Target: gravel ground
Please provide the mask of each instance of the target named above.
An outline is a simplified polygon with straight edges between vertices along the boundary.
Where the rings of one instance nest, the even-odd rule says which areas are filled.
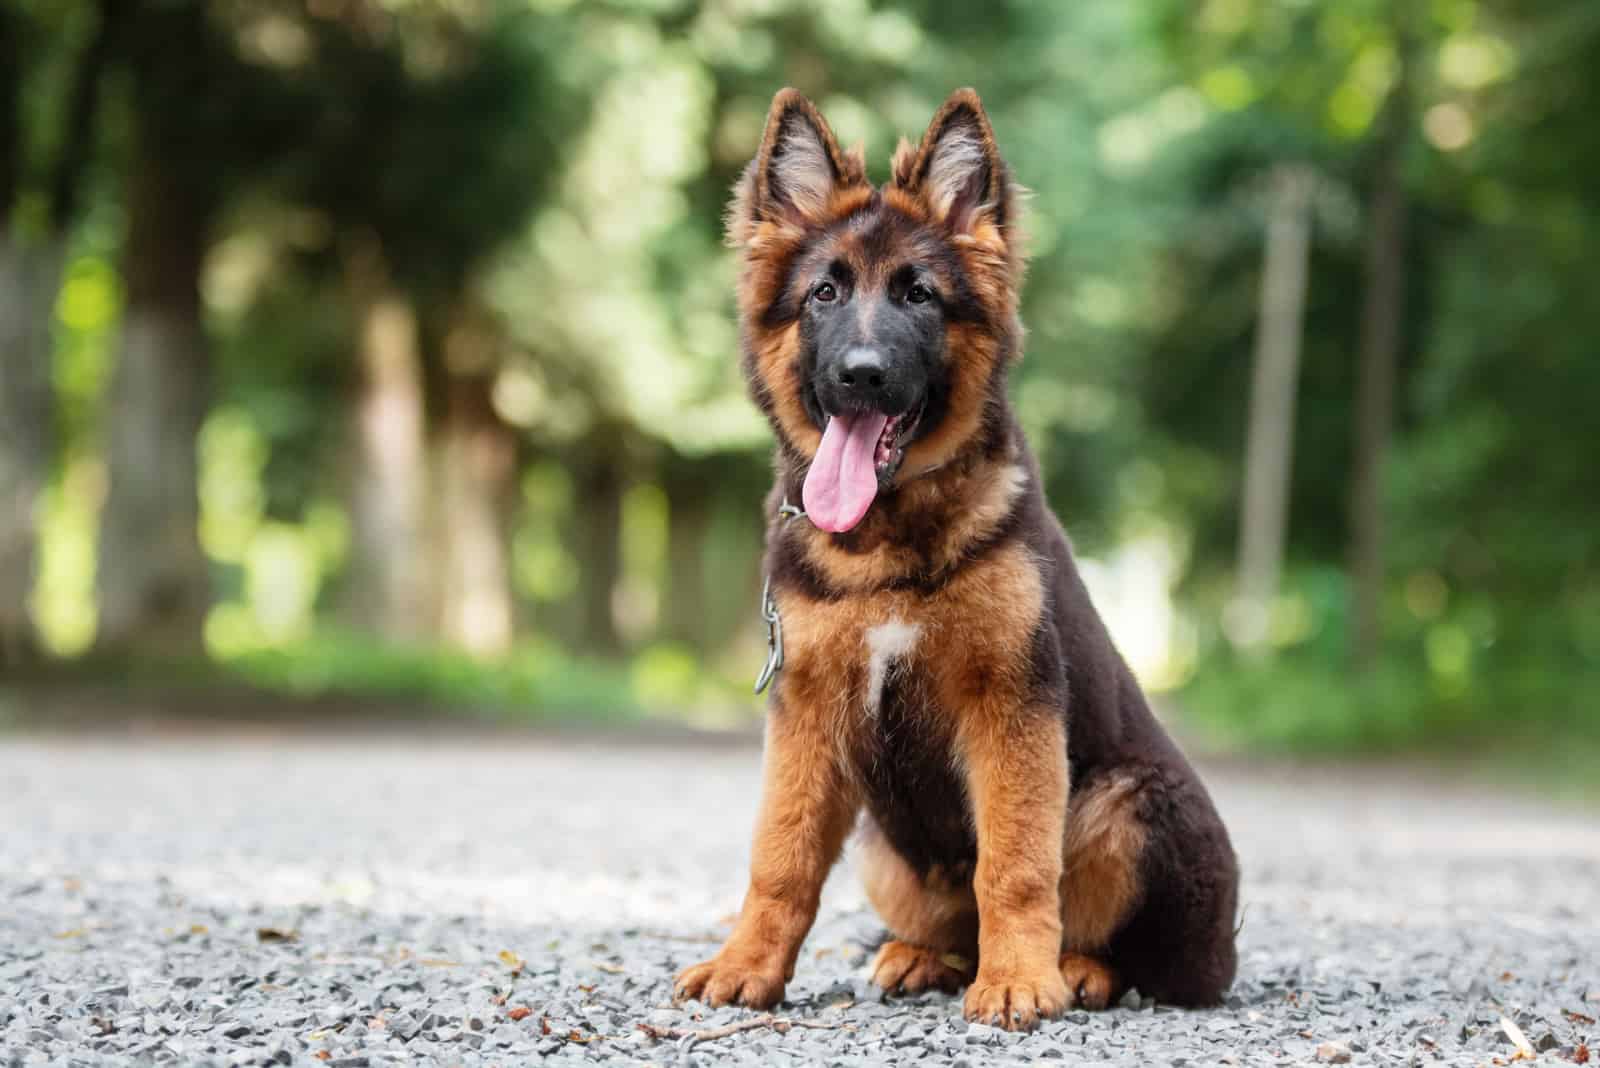
[[[663,1064],[968,1065],[1066,1062],[1128,1065],[1509,1063],[1519,1052],[1500,1024],[1509,1017],[1543,1061],[1600,1054],[1600,823],[1593,812],[1555,808],[1415,774],[1215,767],[1207,772],[1246,869],[1240,976],[1226,1008],[1181,1013],[1136,998],[1104,1014],[1075,1013],[1022,1037],[963,1022],[958,998],[882,999],[862,978],[880,933],[847,866],[835,874],[780,1016],[815,1026],[746,1029],[726,1037],[652,1037],[645,1028],[703,1031],[756,1018],[749,1012],[670,1005],[674,971],[711,953],[739,902],[759,776],[754,744],[397,733],[370,736],[234,730],[221,734],[148,731],[121,737],[35,736],[0,740],[0,1064],[484,1064],[613,1062]]]

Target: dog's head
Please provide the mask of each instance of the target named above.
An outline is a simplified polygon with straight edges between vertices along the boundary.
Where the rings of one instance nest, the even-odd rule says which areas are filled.
[[[976,92],[960,89],[941,107],[917,146],[901,141],[888,185],[876,189],[867,179],[861,151],[842,152],[828,124],[804,95],[786,88],[773,101],[761,148],[736,187],[728,218],[729,242],[741,251],[740,307],[746,370],[755,399],[768,415],[789,462],[806,469],[803,498],[810,520],[823,530],[846,531],[860,522],[879,492],[942,467],[978,441],[1003,403],[1003,368],[1021,340],[1015,302],[1024,264],[1016,218],[1018,197]]]

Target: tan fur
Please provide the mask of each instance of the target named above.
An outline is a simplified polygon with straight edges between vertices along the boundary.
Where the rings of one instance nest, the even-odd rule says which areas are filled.
[[[1097,784],[1084,795],[1073,797],[1064,847],[1064,867],[1060,886],[1064,949],[1081,954],[1104,950],[1120,925],[1138,904],[1141,891],[1139,860],[1144,847],[1145,829],[1133,809],[1138,787],[1132,779],[1121,777]]]
[[[963,586],[967,619],[983,619],[983,627],[965,627],[931,667],[940,686],[942,707],[959,709],[955,750],[964,774],[978,842],[978,862],[973,884],[979,913],[979,967],[965,1001],[968,1017],[1028,1028],[1041,1016],[1056,1015],[1064,1006],[1066,992],[1057,967],[1061,927],[1058,896],[1068,787],[1065,729],[1053,710],[1027,705],[1027,651],[1042,611],[1043,593],[1037,564],[1020,545],[1011,545],[959,574],[950,586]]]
[[[954,377],[949,404],[949,414],[933,431],[912,444],[906,452],[901,477],[907,480],[939,470],[954,459],[962,447],[974,437],[983,421],[992,370],[1001,357],[998,341],[992,335],[958,323],[947,330],[947,340],[960,373]]]
[[[814,453],[821,440],[821,431],[814,426],[806,415],[801,399],[799,378],[789,370],[795,364],[799,343],[797,326],[791,326],[781,331],[768,333],[762,337],[756,350],[756,367],[772,399],[774,415],[784,427],[792,442],[809,453]]]
[[[865,165],[860,150],[842,151],[829,125],[806,96],[788,87],[775,95],[757,157],[735,189],[727,223],[728,242],[741,247],[761,240],[763,227],[802,229],[805,224],[823,221],[835,207],[830,200],[841,191],[866,187]],[[773,188],[773,175],[803,182],[800,191]],[[799,154],[799,164],[785,164],[782,158],[786,149]],[[823,181],[828,171],[832,171],[832,183]]]
[[[1147,832],[1132,809],[1138,785],[1129,778],[1115,778],[1071,799],[1063,845],[1063,865],[1059,892],[1062,927],[1061,949],[1074,956],[1104,951],[1112,935],[1137,905],[1141,890],[1138,865]],[[936,873],[923,880],[875,833],[864,833],[860,849],[867,896],[891,931],[901,939],[942,951],[970,952],[976,949],[977,900],[971,886],[942,881]]]
[[[787,138],[788,150],[773,162],[773,175],[776,182],[794,198],[797,209],[807,216],[820,217],[826,209],[827,201],[835,183],[834,165],[821,139],[804,123],[790,122],[797,132]]]
[[[956,711],[955,723],[926,722],[924,731],[955,731],[953,742],[967,780],[976,822],[980,857],[974,885],[980,929],[979,972],[966,1001],[969,1016],[1025,1027],[1064,1008],[1066,992],[1057,967],[1062,928],[1058,901],[1067,790],[1065,742],[1059,720],[1051,710],[1026,707],[1027,651],[1042,608],[1042,589],[1037,564],[1021,545],[1009,544],[963,569],[931,597],[911,591],[891,591],[819,603],[787,590],[779,593],[780,612],[786,621],[787,666],[777,682],[784,711],[808,709],[841,761],[862,727],[865,679],[861,651],[867,629],[913,615],[930,638],[916,650],[909,674],[936,688],[930,705]],[[927,908],[928,902],[907,885],[902,920],[915,927],[918,918],[906,910]],[[986,621],[980,629],[969,625],[974,618]]]
[[[876,911],[897,938],[884,943],[869,970],[873,981],[887,991],[909,993],[937,989],[953,992],[971,981],[978,950],[978,916],[975,896],[969,882],[949,879],[936,870],[921,878],[871,826],[863,833],[859,854],[864,885]]]
[[[974,713],[965,716],[958,746],[965,766],[978,843],[978,863],[974,881],[980,923],[978,975],[966,995],[965,1010],[969,1019],[1028,1029],[1041,1017],[1055,1016],[1066,1007],[1067,991],[1058,967],[1061,927],[1059,897],[1068,782],[1065,740],[1060,720],[1048,709],[1018,708],[1013,698],[977,698]]]
[[[980,857],[972,892],[979,924],[978,975],[966,1001],[971,1016],[1025,1027],[1065,1006],[1066,991],[1057,968],[1062,929],[1059,901],[1067,789],[1065,744],[1059,720],[1051,710],[1025,706],[1027,652],[1043,603],[1037,564],[1020,545],[1008,545],[962,570],[932,596],[894,590],[829,602],[811,602],[798,594],[780,593],[780,612],[792,622],[785,637],[792,665],[779,681],[784,707],[809,707],[831,726],[831,737],[848,745],[859,727],[865,677],[860,670],[862,637],[869,628],[914,613],[926,633],[947,638],[918,649],[912,675],[931,679],[935,706],[957,711],[954,724],[926,723],[926,731],[955,730],[954,745],[967,781],[977,829]],[[869,893],[899,934],[914,943],[943,934],[941,949],[961,939],[962,893],[941,894],[890,856],[869,858]],[[983,628],[970,627],[971,619],[984,619]]]
[[[908,674],[929,679],[945,708],[964,708],[980,697],[986,704],[961,715],[981,718],[992,703],[1020,700],[1025,687],[1026,655],[1042,602],[1042,588],[1036,563],[1021,544],[1009,544],[971,563],[930,596],[914,590],[889,590],[837,600],[815,601],[798,591],[780,589],[776,596],[785,627],[786,666],[777,683],[785,708],[827,710],[840,733],[835,744],[850,745],[859,726],[836,722],[841,716],[848,720],[863,703],[866,678],[862,654],[868,629],[899,619],[917,619],[925,635],[908,667]],[[973,619],[985,620],[982,628],[970,626]]]
[[[887,991],[910,994],[932,989],[953,993],[971,980],[971,960],[958,955],[903,941],[891,940],[881,947],[869,971],[873,982]]]
[[[1025,267],[1026,248],[1017,214],[1025,191],[1012,182],[1008,191],[1000,188],[1005,169],[995,137],[977,93],[971,88],[954,91],[934,117],[916,147],[902,139],[892,160],[890,192],[902,195],[897,203],[918,205],[924,216],[955,228],[957,244],[964,244],[969,270],[981,263],[988,268],[981,272],[989,286],[985,303],[1014,313]],[[974,211],[962,218],[952,220],[937,166],[954,124],[961,124],[962,154],[971,160],[969,145],[987,163],[990,185],[984,190]]]
[[[715,958],[681,972],[675,985],[678,998],[697,997],[714,1006],[733,1002],[762,1008],[776,1004],[792,974],[799,949],[815,917],[822,886],[843,845],[856,815],[857,797],[836,761],[823,725],[816,717],[779,711],[770,719],[765,752],[762,801],[753,842],[749,888],[735,929]]]
[[[1099,960],[1076,953],[1066,953],[1060,958],[1059,969],[1068,991],[1071,1006],[1097,1011],[1106,1008],[1119,989],[1119,981],[1115,971]]]
[[[975,960],[978,946],[978,918],[976,897],[969,883],[944,879],[936,872],[921,878],[873,828],[863,833],[859,851],[863,882],[870,902],[893,934],[905,941],[941,953],[955,953]]]

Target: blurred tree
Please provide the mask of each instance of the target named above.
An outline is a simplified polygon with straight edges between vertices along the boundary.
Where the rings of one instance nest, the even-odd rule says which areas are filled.
[[[1352,607],[1350,644],[1357,668],[1370,668],[1381,648],[1385,567],[1383,477],[1392,428],[1397,363],[1401,340],[1405,277],[1407,196],[1403,168],[1414,122],[1412,89],[1418,50],[1411,16],[1402,5],[1393,14],[1397,71],[1380,119],[1373,183],[1366,226],[1367,252],[1354,429],[1355,445],[1350,502]]]
[[[524,449],[519,429],[506,420],[495,397],[500,375],[514,353],[503,322],[482,294],[483,276],[494,255],[522,230],[533,211],[550,196],[567,154],[566,143],[588,116],[584,101],[562,78],[561,55],[572,43],[566,24],[506,8],[477,27],[453,77],[435,89],[434,113],[451,136],[453,169],[439,172],[433,195],[452,206],[441,230],[441,251],[429,257],[422,284],[430,289],[438,325],[430,352],[439,393],[439,477],[441,565],[440,614],[444,639],[478,655],[499,654],[509,650],[516,617],[511,562],[518,498],[517,468]]]
[[[627,447],[630,429],[615,422],[596,422],[590,433],[574,444],[570,463],[580,502],[573,519],[573,541],[581,582],[576,639],[581,646],[604,655],[617,655],[624,647],[616,624],[615,601],[623,567],[621,533],[623,495],[627,487],[630,466]]]
[[[35,543],[39,496],[48,479],[52,455],[53,424],[50,361],[50,329],[71,230],[77,219],[96,131],[103,78],[124,7],[113,0],[93,4],[70,4],[41,14],[20,3],[0,4],[0,664],[29,657],[35,646],[28,610],[36,566]],[[59,110],[38,107],[40,95],[52,95],[63,101]],[[48,144],[54,156],[43,164],[31,147]]]
[[[126,4],[127,23],[119,39],[119,57],[129,74],[131,143],[125,171],[126,236],[123,251],[126,298],[107,413],[107,493],[100,534],[98,647],[104,652],[199,652],[209,598],[209,565],[198,541],[197,435],[209,404],[211,359],[201,300],[201,277],[216,221],[227,196],[282,148],[293,129],[277,106],[280,91],[272,72],[243,58],[231,29],[194,0],[151,0]]]
[[[414,302],[395,280],[380,237],[369,230],[345,237],[345,287],[357,334],[352,454],[347,474],[353,539],[350,570],[346,576],[347,606],[352,623],[393,640],[416,640],[428,633],[431,614],[426,531],[427,512],[426,419],[420,327]]]
[[[1231,609],[1240,615],[1234,627],[1243,645],[1259,651],[1266,638],[1272,602],[1277,595],[1288,523],[1288,498],[1304,309],[1310,261],[1312,200],[1317,176],[1308,168],[1287,163],[1278,165],[1271,173],[1265,250],[1262,268],[1260,308],[1257,322],[1240,525],[1238,598]]]
[[[511,554],[521,442],[516,430],[496,411],[494,388],[502,359],[503,335],[497,320],[479,305],[463,300],[454,311],[441,344],[446,382],[438,468],[442,520],[440,562],[442,634],[445,640],[478,655],[502,654],[511,647],[515,617]]]
[[[502,650],[509,636],[511,489],[518,443],[495,409],[492,389],[505,351],[496,326],[477,310],[476,273],[500,243],[516,233],[559,172],[564,134],[584,121],[582,102],[553,73],[568,37],[562,23],[504,2],[457,11],[453,5],[425,3],[391,11],[368,3],[348,5],[340,16],[312,20],[314,54],[303,79],[316,119],[283,166],[285,195],[331,220],[351,315],[355,366],[348,478],[353,545],[344,585],[347,615],[355,624],[393,638],[414,640],[440,631],[483,652]],[[467,617],[503,619],[471,639]],[[433,439],[444,459],[430,466]]]
[[[1281,553],[1244,553],[1245,542],[1270,547],[1263,515],[1283,509],[1283,557],[1290,568],[1343,550],[1355,323],[1347,312],[1359,286],[1358,227],[1353,206],[1366,175],[1355,152],[1389,86],[1389,36],[1382,5],[1361,0],[1330,6],[1286,6],[1253,0],[1225,11],[1218,5],[1158,4],[1158,26],[1185,80],[1204,101],[1208,117],[1164,154],[1186,204],[1167,250],[1171,288],[1151,351],[1145,400],[1151,422],[1172,448],[1171,462],[1205,475],[1170,499],[1194,534],[1191,579],[1208,584],[1236,560],[1232,589],[1263,588],[1261,560]],[[1320,238],[1309,250],[1298,375],[1281,378],[1271,400],[1254,408],[1246,358],[1251,332],[1264,342],[1270,318],[1259,319],[1253,293],[1287,285],[1293,268],[1257,260],[1252,248],[1261,233],[1255,192],[1285,164],[1307,169],[1317,177],[1306,207]],[[1285,478],[1286,502],[1268,509],[1251,479],[1263,453]],[[1260,419],[1294,430],[1293,448],[1240,433]],[[1270,611],[1228,635],[1235,640],[1261,640],[1270,629]]]
[[[1593,492],[1594,398],[1600,397],[1600,362],[1594,358],[1600,238],[1600,192],[1584,177],[1600,164],[1600,132],[1592,118],[1600,102],[1600,9],[1591,4],[1485,0],[1456,12],[1437,47],[1433,91],[1418,108],[1426,150],[1412,174],[1411,259],[1434,267],[1428,288],[1406,287],[1407,337],[1424,311],[1427,327],[1414,346],[1424,362],[1409,384],[1403,370],[1386,498],[1386,548],[1392,580],[1383,618],[1392,632],[1404,623],[1435,700],[1457,720],[1577,729],[1591,723],[1600,683],[1600,495]]]
[[[100,540],[98,643],[103,650],[198,651],[208,602],[208,566],[197,537],[196,439],[207,407],[208,350],[200,312],[199,277],[218,191],[175,171],[161,150],[142,144],[128,184],[129,227],[124,255],[127,298],[108,410],[107,453],[108,488]]]
[[[1572,396],[1600,394],[1592,352],[1592,294],[1587,251],[1600,219],[1594,198],[1570,184],[1595,158],[1594,126],[1579,118],[1600,99],[1592,68],[1600,45],[1600,10],[1589,4],[1538,5],[1514,0],[1451,0],[1406,8],[1348,0],[1331,5],[1171,5],[1172,55],[1219,111],[1186,145],[1194,190],[1214,195],[1258,166],[1268,134],[1307,145],[1334,194],[1320,199],[1307,322],[1302,430],[1293,466],[1290,576],[1272,638],[1281,667],[1264,667],[1256,693],[1295,692],[1293,672],[1319,699],[1260,713],[1261,732],[1373,740],[1522,719],[1567,725],[1597,690],[1596,594],[1594,495],[1557,441],[1592,440]],[[1195,226],[1174,246],[1181,284],[1149,398],[1153,422],[1188,464],[1212,468],[1234,454],[1226,429],[1230,393],[1243,387],[1229,367],[1248,314],[1235,294],[1245,263],[1215,211],[1198,210]],[[1223,492],[1176,500],[1196,534],[1189,589],[1205,605],[1219,569]],[[1368,667],[1358,687],[1341,686],[1353,653]],[[1396,14],[1409,18],[1409,48],[1395,29]]]
[[[91,1],[6,0],[0,45],[0,307],[5,331],[56,340],[59,398],[71,464],[46,493],[50,619],[90,581],[102,443],[111,477],[100,557],[108,647],[192,648],[204,612],[212,652],[235,656],[311,636],[325,597],[367,632],[495,654],[514,643],[513,665],[556,644],[629,659],[628,686],[690,704],[697,665],[749,666],[768,435],[739,381],[730,258],[718,235],[729,186],[754,151],[773,89],[798,84],[881,176],[898,136],[916,136],[951,87],[978,86],[1015,174],[1031,186],[1027,354],[1012,377],[1017,411],[1041,458],[1050,498],[1109,588],[1137,569],[1183,580],[1165,682],[1197,669],[1263,732],[1377,738],[1532,709],[1571,715],[1600,663],[1600,503],[1589,485],[1600,209],[1586,176],[1600,165],[1600,8],[1587,0],[1435,0],[1411,7],[1419,50],[1404,63],[1387,0],[1148,0],[1127,4],[873,0],[854,4],[468,0],[134,0],[103,8],[129,18],[93,79],[96,34],[110,25]],[[39,358],[0,366],[0,494],[0,546],[27,546],[30,498],[49,465]],[[114,321],[121,293],[100,261],[120,255],[127,299],[110,399],[80,309]],[[77,251],[63,299],[19,297],[42,256],[46,236]],[[0,628],[12,635],[30,563],[0,563]],[[206,410],[200,554],[193,543],[193,433]],[[75,183],[87,212],[49,209],[57,170],[116,179]],[[1368,672],[1342,686],[1362,634],[1383,635]],[[1405,156],[1386,152],[1401,91],[1411,95]],[[1226,604],[1243,589],[1261,606],[1252,627],[1234,627]],[[1308,196],[1271,176],[1314,172]],[[69,120],[103,99],[105,122]],[[1235,662],[1241,638],[1269,655]]]

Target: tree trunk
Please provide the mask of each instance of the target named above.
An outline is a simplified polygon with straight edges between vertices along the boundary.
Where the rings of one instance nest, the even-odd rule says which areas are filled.
[[[499,418],[492,404],[493,375],[487,372],[453,376],[449,384],[440,476],[442,481],[442,628],[445,639],[476,656],[489,657],[508,651],[513,635],[514,611],[510,564],[513,509],[516,498],[517,442],[514,430]]]
[[[133,651],[186,654],[200,651],[208,599],[208,563],[198,541],[197,437],[207,404],[209,356],[202,325],[199,287],[212,207],[210,195],[196,183],[185,182],[165,166],[159,152],[146,147],[134,162],[128,201],[129,221],[124,273],[127,296],[107,414],[108,493],[102,520],[98,573],[100,605],[99,646],[114,654]]]
[[[1398,77],[1386,104],[1367,223],[1366,289],[1361,324],[1361,346],[1355,417],[1355,447],[1350,497],[1352,599],[1349,642],[1355,667],[1364,670],[1374,662],[1381,647],[1384,552],[1383,471],[1392,430],[1397,359],[1403,314],[1407,211],[1402,172],[1410,121],[1410,91],[1414,46],[1402,31],[1400,37]]]
[[[574,470],[577,500],[574,518],[575,538],[573,549],[579,565],[580,624],[578,638],[584,652],[612,656],[622,649],[615,618],[614,599],[622,569],[621,538],[622,495],[625,487],[624,469],[614,449],[616,430],[597,432],[583,453],[584,459]]]
[[[48,479],[53,437],[50,323],[64,258],[64,242],[56,239],[28,246],[0,228],[0,665],[30,660],[37,648],[28,608],[36,570],[36,528],[39,499]]]
[[[706,583],[705,551],[710,522],[708,491],[703,468],[674,456],[667,461],[665,482],[668,499],[668,568],[666,589],[661,608],[662,631],[668,638],[702,649],[709,646],[709,626]]]
[[[24,18],[9,4],[0,4],[0,232],[9,233],[9,221],[16,194],[22,180],[24,145],[22,114],[22,69]]]
[[[1235,639],[1246,649],[1261,649],[1267,634],[1270,609],[1281,575],[1286,540],[1297,387],[1311,244],[1311,204],[1316,178],[1307,167],[1284,164],[1275,169],[1272,178],[1255,351],[1241,516],[1237,599],[1233,607]]]
[[[353,469],[350,473],[352,544],[346,599],[347,613],[354,624],[393,641],[414,641],[427,635],[431,623],[426,510],[425,406],[418,321],[410,299],[394,284],[377,237],[370,235],[352,241],[345,258],[346,276],[357,325],[357,384],[352,424]]]
[[[22,179],[25,140],[21,95],[26,17],[8,7],[0,11],[0,666],[31,658],[37,645],[28,610],[36,569],[38,503],[48,479],[54,436],[50,327],[66,257],[67,232],[75,218],[82,178],[93,141],[101,77],[108,60],[122,6],[114,0],[101,0],[97,28],[76,60],[68,91],[58,152],[48,184],[43,232],[32,241],[11,226],[11,214]]]

